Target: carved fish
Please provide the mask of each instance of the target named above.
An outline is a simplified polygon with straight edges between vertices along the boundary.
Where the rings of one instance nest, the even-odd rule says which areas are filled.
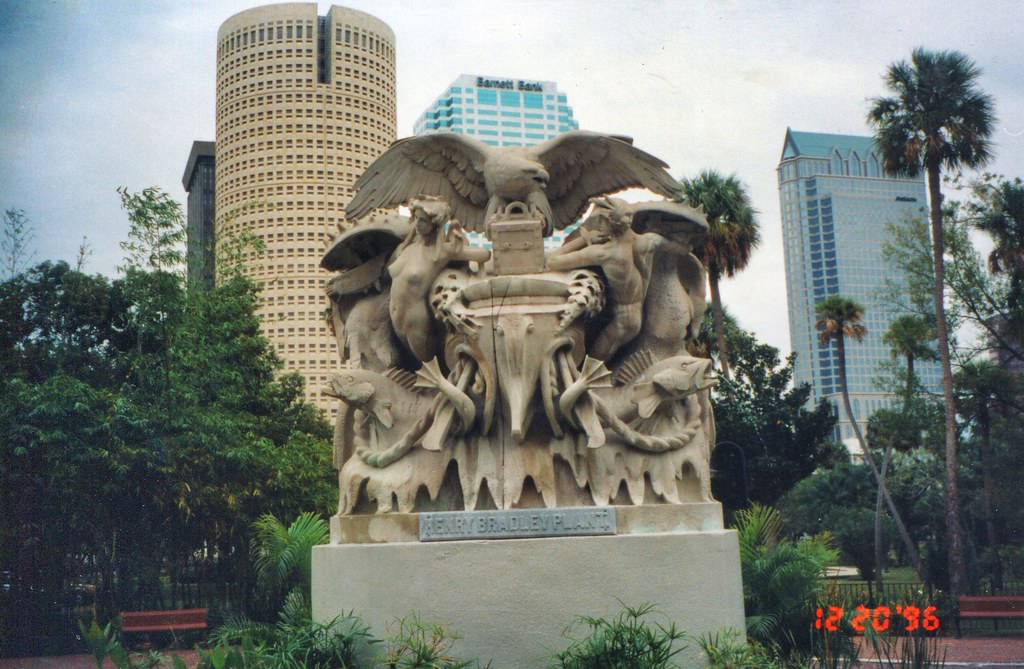
[[[355,369],[348,369],[342,372],[331,375],[331,387],[324,390],[325,394],[335,397],[363,411],[376,419],[378,423],[386,429],[391,428],[394,423],[392,411],[392,401],[376,391],[377,384],[382,375],[367,370]]]
[[[718,384],[718,377],[709,373],[712,360],[687,356],[676,356],[656,363],[643,373],[631,388],[632,399],[637,406],[638,413],[641,418],[650,418],[663,404],[677,401]]]
[[[391,368],[382,373],[356,368],[346,368],[331,377],[331,385],[323,393],[336,397],[363,413],[361,425],[366,428],[365,440],[356,446],[356,454],[363,462],[374,467],[384,467],[397,460],[414,447],[430,424],[426,418],[436,397],[435,393],[425,393],[415,387],[416,379],[413,374],[399,368]]]

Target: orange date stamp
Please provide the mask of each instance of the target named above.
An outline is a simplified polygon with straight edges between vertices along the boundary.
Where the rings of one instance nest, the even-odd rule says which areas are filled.
[[[936,614],[936,606],[921,607],[914,605],[897,605],[893,608],[883,605],[872,608],[862,605],[856,606],[849,625],[856,633],[864,633],[869,625],[875,632],[881,633],[891,629],[897,630],[901,625],[904,632],[914,632],[920,630],[931,632],[939,629],[940,621]],[[841,607],[829,606],[816,608],[815,629],[830,632],[839,632],[840,624],[847,612]]]

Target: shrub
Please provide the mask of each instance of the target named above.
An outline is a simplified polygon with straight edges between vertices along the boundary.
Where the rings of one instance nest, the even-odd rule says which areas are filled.
[[[704,635],[698,639],[698,643],[710,662],[708,669],[773,669],[777,666],[764,648],[755,642],[748,643],[737,631],[729,629],[722,633]]]
[[[780,539],[781,520],[777,510],[755,504],[751,509],[737,512],[735,526],[739,539],[748,635],[767,647],[777,647],[779,655],[786,656],[796,652],[808,654],[812,647],[808,621],[813,620],[813,612],[822,589],[822,581],[826,567],[835,561],[837,554],[826,535],[795,541]]]
[[[449,654],[454,643],[459,637],[443,626],[438,624],[424,623],[416,614],[405,618],[399,618],[396,622],[399,629],[387,639],[388,649],[381,663],[388,669],[468,669],[479,666],[479,661],[461,661]]]
[[[589,628],[589,634],[583,638],[576,640],[564,651],[557,655],[554,669],[668,669],[677,666],[671,660],[687,647],[679,642],[685,638],[685,633],[677,629],[673,622],[666,627],[659,622],[650,627],[644,619],[656,611],[652,604],[643,604],[635,608],[626,606],[614,619],[580,616],[566,631],[566,635],[570,636],[574,627],[582,625]]]
[[[213,669],[221,666],[256,667],[263,669],[284,669],[294,667],[308,669],[353,669],[357,666],[357,656],[363,646],[377,642],[361,619],[352,614],[337,617],[328,622],[320,623],[293,612],[289,615],[286,606],[277,625],[270,626],[243,620],[228,624],[217,630],[213,638],[220,644],[220,649],[212,648],[208,664],[201,660],[199,669]],[[242,652],[229,647],[229,643],[241,643]],[[218,661],[228,663],[219,666]]]

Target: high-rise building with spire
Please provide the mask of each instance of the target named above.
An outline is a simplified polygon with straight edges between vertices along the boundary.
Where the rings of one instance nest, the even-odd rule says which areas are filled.
[[[886,175],[871,137],[802,132],[787,129],[781,160],[777,168],[784,247],[789,324],[792,349],[797,355],[793,381],[812,383],[815,399],[828,398],[837,408],[839,423],[836,436],[852,447],[852,428],[841,408],[837,351],[833,343],[821,345],[816,324],[816,305],[833,294],[851,298],[865,306],[864,323],[868,332],[863,342],[849,342],[846,348],[846,371],[854,414],[863,429],[872,412],[893,402],[894,397],[876,386],[881,362],[891,359],[890,348],[882,340],[892,320],[900,314],[878,296],[887,279],[900,282],[900,273],[882,258],[887,225],[899,223],[910,216],[924,216],[928,198],[923,177],[911,178]],[[919,362],[915,369],[925,387],[938,389],[942,376],[938,364]]]

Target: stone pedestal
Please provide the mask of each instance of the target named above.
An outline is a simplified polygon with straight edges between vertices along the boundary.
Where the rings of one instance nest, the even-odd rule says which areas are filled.
[[[738,543],[734,532],[721,529],[721,507],[715,503],[645,507],[618,507],[619,535],[609,536],[562,537],[420,543],[410,534],[414,523],[408,518],[381,516],[366,519],[362,542],[317,546],[313,553],[313,615],[321,621],[354,609],[381,638],[396,618],[416,613],[426,622],[444,624],[462,637],[453,651],[463,659],[492,660],[494,669],[525,669],[548,666],[556,653],[570,644],[562,634],[576,616],[614,616],[626,605],[656,604],[660,623],[674,622],[692,637],[729,628],[743,630],[744,622]],[[334,520],[333,541],[360,539],[349,516]],[[701,666],[700,653],[693,640],[679,666]],[[577,637],[586,634],[585,626],[576,628]]]

